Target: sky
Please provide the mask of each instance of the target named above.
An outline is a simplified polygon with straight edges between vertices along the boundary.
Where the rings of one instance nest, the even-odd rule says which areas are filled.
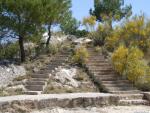
[[[95,0],[72,0],[72,8],[73,16],[79,20],[82,21],[83,17],[85,17],[89,15],[89,9],[93,7],[94,1]],[[124,0],[125,2],[125,4],[131,4],[132,6],[133,15],[137,14],[141,14],[142,11],[146,16],[150,18],[150,0]]]

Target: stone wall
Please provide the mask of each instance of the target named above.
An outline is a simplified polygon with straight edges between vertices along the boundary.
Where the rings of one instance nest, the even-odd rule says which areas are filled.
[[[89,106],[98,107],[112,105],[117,105],[118,101],[118,97],[115,96],[110,94],[96,93],[75,93],[73,94],[58,94],[40,95],[34,95],[36,96],[26,95],[17,96],[7,97],[0,97],[0,111],[7,112],[11,112],[8,110],[12,109],[16,111],[20,110],[24,111],[28,111],[36,109],[41,109],[51,107],[75,108],[76,107],[87,107]]]

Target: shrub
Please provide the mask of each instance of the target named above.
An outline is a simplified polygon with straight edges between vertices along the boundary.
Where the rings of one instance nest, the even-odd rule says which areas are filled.
[[[127,60],[128,50],[129,49],[122,45],[120,46],[119,46],[117,50],[112,54],[112,62],[115,69],[119,74],[123,75],[124,73],[125,68]]]
[[[110,34],[110,35],[106,37],[105,44],[106,49],[110,51],[113,51],[117,46],[118,48],[120,41],[121,43],[120,39],[121,41],[121,37],[120,37],[122,32],[120,27],[116,27]]]
[[[103,46],[105,41],[105,38],[110,35],[111,31],[108,25],[106,24],[102,24],[98,25],[98,27],[96,31],[89,33],[88,38],[89,36],[92,40],[93,39],[95,47],[96,46]]]
[[[143,49],[143,52],[147,51],[150,47],[150,21],[145,21],[145,17],[143,16],[136,16],[134,17],[130,20],[128,20],[121,26],[116,27],[111,35],[106,38],[106,46],[109,50],[113,50],[115,48],[119,46],[117,45],[121,42],[124,43],[127,47],[130,46],[138,46],[142,51]]]
[[[96,23],[96,17],[94,16],[88,16],[90,17],[83,18],[83,25],[85,25],[88,32],[89,31],[94,31],[94,27]]]
[[[131,47],[128,54],[127,63],[127,67],[126,71],[128,79],[133,82],[138,82],[139,79],[142,83],[141,79],[142,80],[144,81],[144,77],[149,73],[147,73],[148,65],[144,62],[143,57],[144,55],[142,51],[136,47]]]
[[[85,47],[81,46],[81,47],[76,49],[74,54],[72,58],[74,63],[78,63],[76,64],[82,65],[86,62],[89,55],[87,49]]]
[[[11,43],[9,44],[8,42],[8,44],[1,47],[0,48],[0,59],[12,59],[18,55],[19,47],[18,43]]]
[[[140,79],[140,82],[146,81],[144,79],[144,76],[145,78],[147,74],[148,76],[148,66],[143,60],[143,52],[139,49],[137,47],[133,47],[129,48],[129,49],[124,46],[121,45],[113,54],[112,57],[112,62],[114,66],[115,69],[119,74],[124,75],[131,81],[135,83],[137,83]]]
[[[96,52],[102,52],[102,48],[100,46],[96,46],[95,49]]]
[[[45,49],[47,49],[47,51],[45,52],[52,54],[56,54],[59,50],[59,49],[58,45],[49,45],[49,47]]]

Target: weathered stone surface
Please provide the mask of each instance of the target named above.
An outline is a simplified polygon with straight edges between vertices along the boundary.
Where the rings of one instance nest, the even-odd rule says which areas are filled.
[[[103,106],[114,105],[118,102],[117,97],[111,94],[95,93],[76,93],[72,94],[58,94],[40,95],[35,95],[37,96],[29,95],[12,96],[8,97],[0,97],[0,110],[8,109],[11,108],[24,111],[25,111],[27,107],[28,110],[33,109],[41,109],[49,107],[59,107],[68,108],[81,107],[96,106],[98,107]]]
[[[26,75],[26,71],[24,67],[25,66],[20,66],[13,64],[12,64],[3,65],[3,63],[0,63],[0,78],[1,82],[0,83],[0,87],[3,86],[5,86],[12,82],[13,79],[19,76],[23,76]]]

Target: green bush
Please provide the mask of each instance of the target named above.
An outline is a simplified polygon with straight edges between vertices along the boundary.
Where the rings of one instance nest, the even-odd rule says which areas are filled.
[[[150,91],[150,80],[149,82],[141,84],[141,83],[135,85],[141,90],[144,91]]]
[[[97,29],[96,31],[89,33],[88,38],[89,36],[92,40],[93,38],[94,45],[97,46],[103,46],[105,42],[106,37],[110,35],[111,31],[109,27],[106,25],[102,25],[100,24]]]
[[[86,48],[82,46],[82,47],[79,48],[75,50],[75,52],[72,58],[73,62],[78,64],[81,65],[82,65],[86,62],[89,55],[87,49]]]
[[[59,46],[57,45],[49,45],[49,47],[45,49],[48,50],[46,52],[54,55],[55,54],[59,51]]]
[[[121,45],[112,55],[112,62],[115,69],[120,75],[123,75],[131,81],[136,84],[136,83],[140,81],[140,82],[144,82],[145,80],[145,78],[148,74],[149,76],[149,70],[148,66],[143,60],[143,56],[144,56],[142,51],[138,48],[137,47],[133,47],[129,48],[129,49],[124,46]]]
[[[11,43],[0,47],[0,57],[1,61],[3,59],[11,59],[15,58],[18,54],[19,50],[19,46],[18,43]]]
[[[131,46],[136,46],[142,50],[144,52],[148,51],[150,48],[150,21],[146,21],[145,17],[143,15],[141,16],[137,16],[133,17],[131,20],[126,20],[126,22],[120,26],[117,26],[110,35],[106,37],[106,42],[105,44],[108,50],[112,50],[111,51],[118,47],[120,43],[122,43],[128,47]]]

